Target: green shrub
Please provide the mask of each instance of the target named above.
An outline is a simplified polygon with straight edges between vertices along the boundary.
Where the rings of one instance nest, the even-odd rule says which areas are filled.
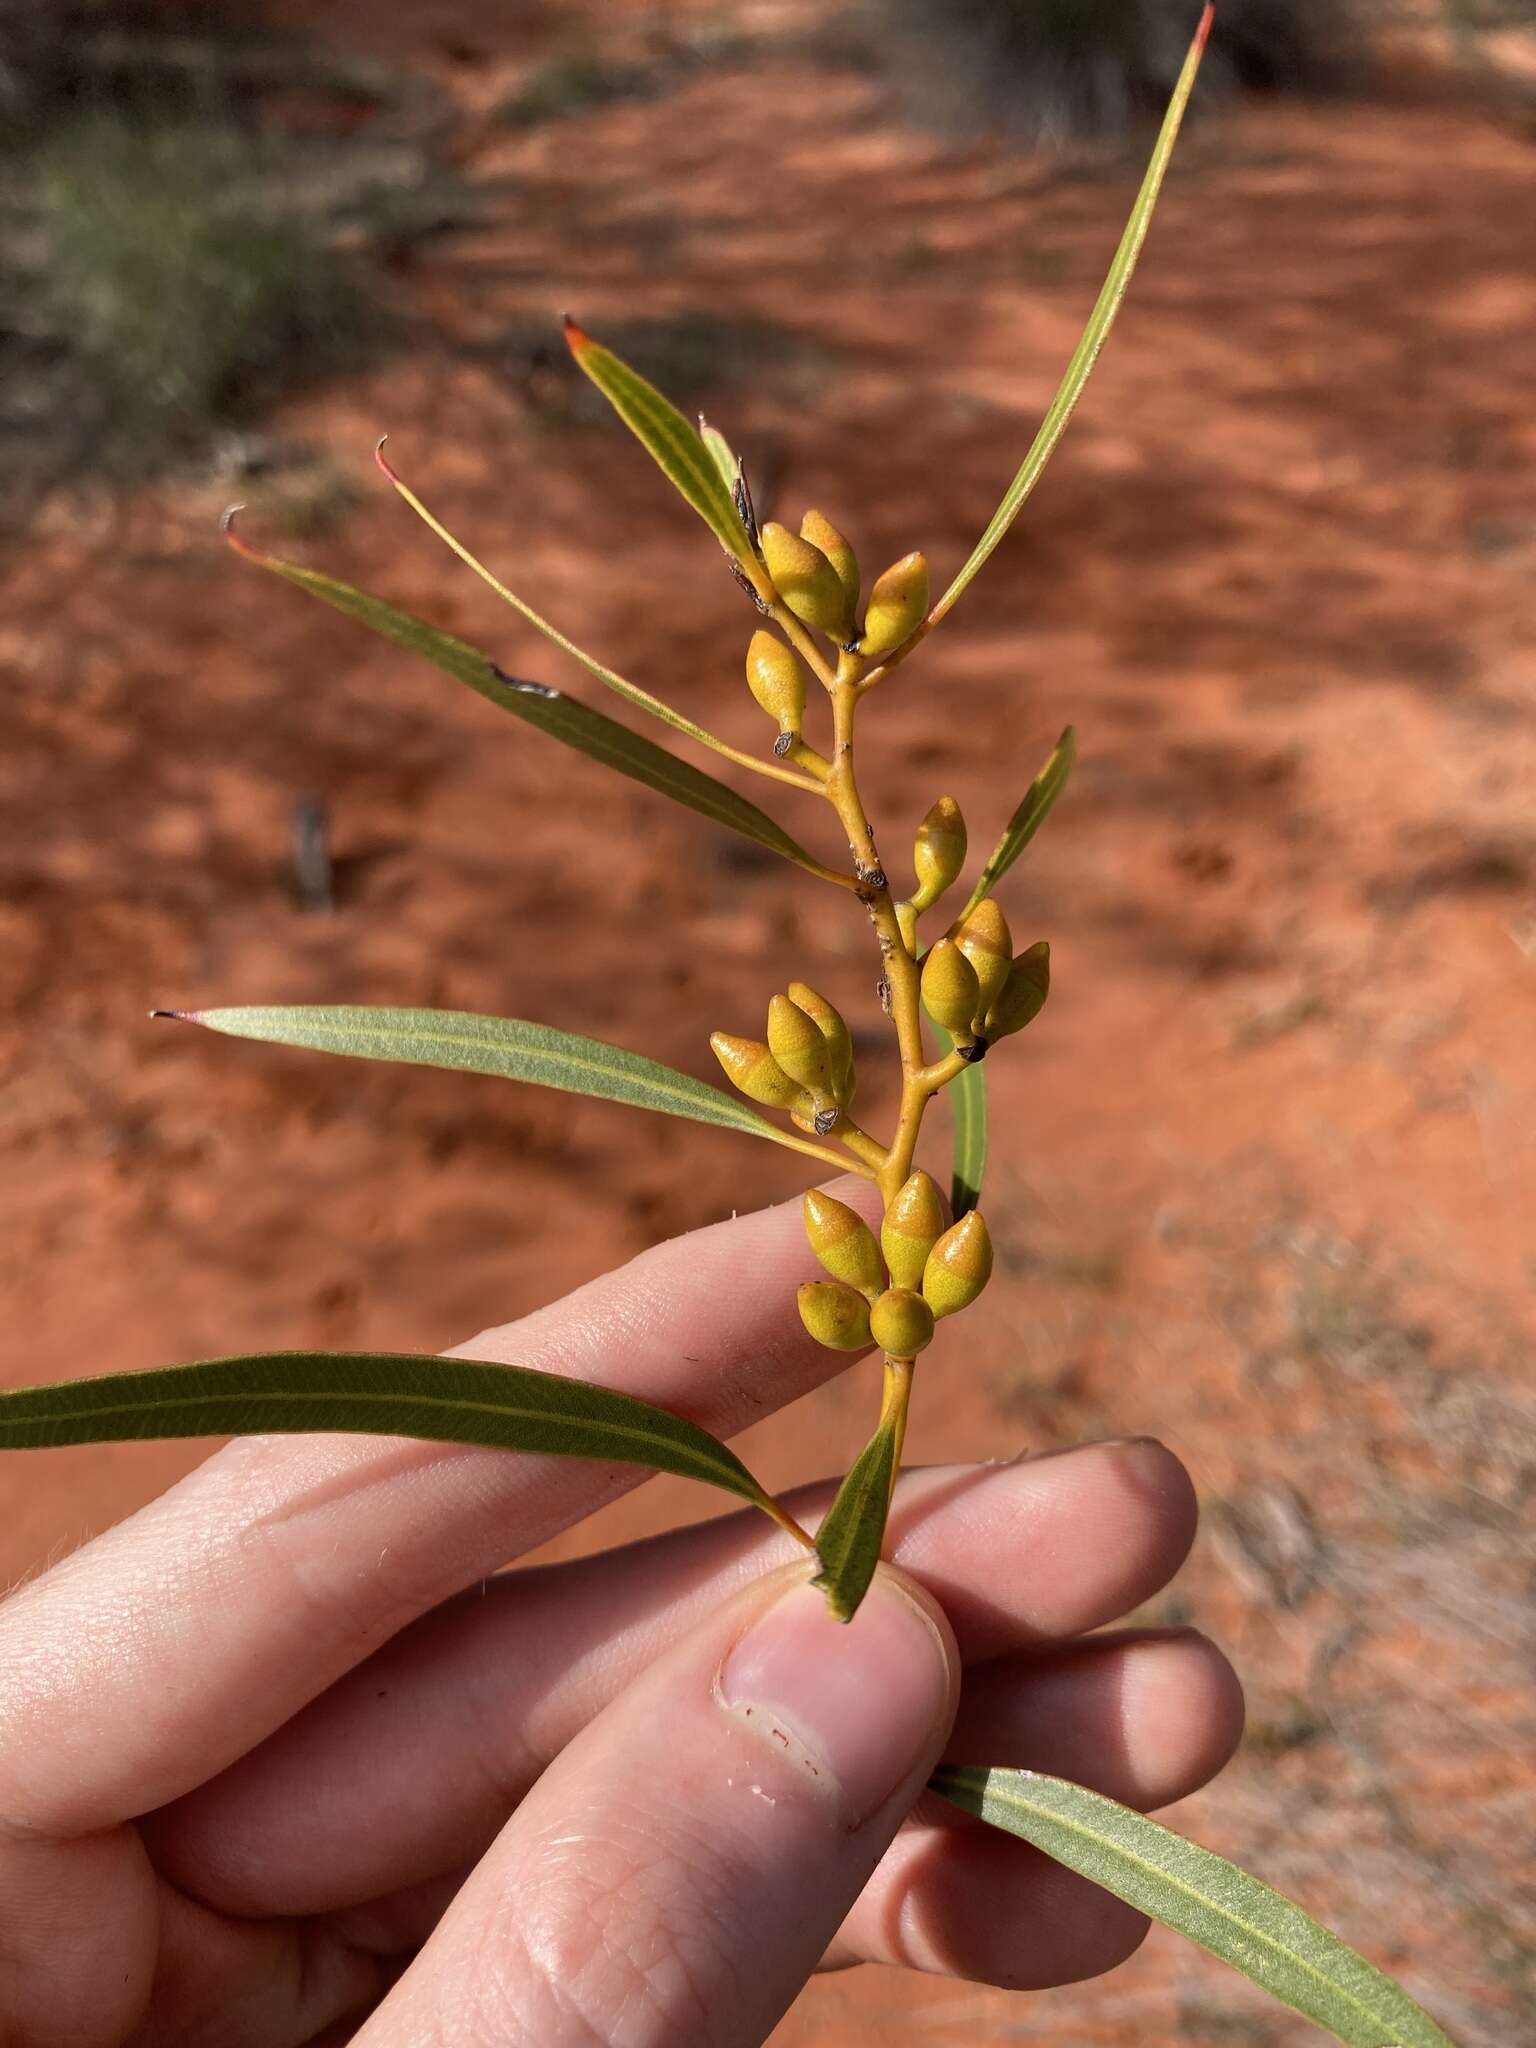
[[[550,58],[533,69],[519,89],[498,109],[498,117],[505,125],[521,129],[532,128],[626,100],[649,96],[655,81],[642,65],[611,61],[595,54],[573,52]]]
[[[373,327],[360,286],[306,224],[284,211],[276,181],[257,146],[233,127],[179,122],[149,127],[106,113],[84,115],[64,127],[39,157],[36,175],[36,218],[42,246],[42,299],[59,339],[77,354],[108,404],[113,433],[134,441],[175,442],[360,355]]]

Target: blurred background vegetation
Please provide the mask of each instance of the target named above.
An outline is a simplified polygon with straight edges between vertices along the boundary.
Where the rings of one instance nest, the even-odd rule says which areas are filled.
[[[0,30],[0,440],[7,457],[0,499],[33,498],[56,483],[226,455],[274,401],[409,340],[411,326],[391,285],[426,240],[472,226],[487,193],[471,191],[450,162],[451,104],[418,70],[339,45],[256,6],[191,0],[6,0]],[[693,11],[645,55],[619,56],[577,38],[530,64],[490,117],[516,134],[629,102],[659,100],[711,65],[760,63],[796,40],[824,63],[885,77],[907,114],[962,139],[984,134],[1044,150],[1130,142],[1164,103],[1188,37],[1185,0],[853,0],[787,35],[755,32],[722,10]],[[1201,105],[1239,94],[1337,93],[1363,81],[1380,26],[1436,21],[1475,62],[1488,41],[1531,20],[1529,0],[1224,0],[1201,79]],[[705,312],[631,337],[651,375],[671,364],[683,384],[752,373],[764,339]],[[567,383],[554,406],[591,418],[590,400]],[[533,10],[541,34],[561,43],[559,14]]]
[[[318,45],[302,31],[266,24],[257,9],[205,7],[182,0],[13,0],[0,15],[0,112],[7,128],[0,169],[0,434],[8,459],[1,494],[10,508],[57,485],[104,477],[121,482],[166,465],[207,463],[220,449],[237,459],[238,439],[276,402],[407,338],[388,284],[421,242],[462,222],[472,201],[439,157],[446,107],[404,69]]]

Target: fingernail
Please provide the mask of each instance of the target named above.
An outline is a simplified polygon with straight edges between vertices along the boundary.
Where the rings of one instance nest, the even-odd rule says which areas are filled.
[[[822,1594],[809,1584],[796,1585],[756,1619],[731,1650],[720,1672],[717,1691],[724,1705],[763,1742],[801,1763],[838,1805],[847,1826],[856,1827],[884,1806],[936,1746],[947,1720],[951,1695],[947,1650],[930,1618],[894,1580],[879,1577],[848,1625],[832,1620]]]

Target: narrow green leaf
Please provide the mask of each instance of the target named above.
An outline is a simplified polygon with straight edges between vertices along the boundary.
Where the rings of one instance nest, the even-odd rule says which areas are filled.
[[[988,1092],[984,1069],[979,1061],[966,1066],[943,1090],[950,1107],[952,1130],[952,1173],[950,1198],[953,1221],[958,1221],[978,1205],[987,1155]],[[946,1057],[954,1048],[954,1037],[929,1016],[926,1021],[934,1033],[939,1057]]]
[[[426,658],[489,701],[597,761],[791,861],[821,878],[842,879],[817,861],[761,809],[725,785],[601,713],[549,686],[508,676],[483,652],[402,610],[329,576],[255,551],[230,530],[229,538],[240,553],[398,645]]]
[[[401,498],[434,534],[520,616],[618,696],[696,742],[764,776],[812,789],[817,786],[800,772],[759,760],[728,744],[668,704],[595,659],[499,579],[436,516],[386,459],[382,439],[375,451],[376,463]]]
[[[451,1011],[343,1006],[233,1006],[200,1011],[158,1012],[233,1036],[357,1057],[493,1075],[656,1111],[768,1139],[848,1170],[844,1157],[772,1125],[747,1104],[685,1073],[605,1042],[528,1022]]]
[[[607,399],[670,480],[747,573],[750,580],[767,594],[767,585],[733,501],[731,487],[720,468],[716,454],[682,413],[632,368],[567,319],[566,337],[576,362]]]
[[[996,889],[997,883],[1028,846],[1064,788],[1076,759],[1075,729],[1065,728],[1056,746],[1015,811],[986,864],[962,912],[962,919]]]
[[[1447,2036],[1399,1986],[1282,1895],[1213,1853],[1108,1798],[1059,1779],[1021,1770],[942,1766],[931,1780],[932,1787],[960,1807],[1029,1842],[1061,1863],[1210,1951],[1353,2048],[1455,2048]]]
[[[235,1356],[165,1369],[109,1375],[0,1393],[0,1451],[86,1443],[262,1433],[359,1432],[640,1465],[713,1484],[780,1517],[759,1483],[725,1445],[691,1422],[612,1389],[522,1367],[414,1354],[289,1352]]]
[[[834,1618],[845,1623],[852,1619],[867,1590],[878,1563],[886,1524],[897,1447],[895,1421],[884,1419],[850,1469],[816,1534],[816,1550],[822,1566],[813,1583],[822,1589]]]
[[[953,1141],[951,1204],[953,1217],[956,1222],[978,1205],[987,1155],[988,1092],[984,1067],[978,1062],[968,1065],[947,1089],[951,1110]]]
[[[699,423],[699,434],[716,465],[729,493],[734,497],[737,474],[737,458],[725,436],[701,416]]]
[[[1206,6],[1172,96],[1145,177],[1101,291],[1059,387],[1024,460],[975,549],[929,616],[930,627],[947,614],[1004,536],[1041,475],[1072,414],[1114,320],[1139,256],[1193,86],[1214,10]]]

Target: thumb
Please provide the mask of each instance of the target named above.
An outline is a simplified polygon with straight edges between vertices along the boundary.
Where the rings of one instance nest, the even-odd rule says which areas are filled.
[[[464,1887],[420,1956],[357,2040],[379,2048],[431,2040],[459,2048],[611,2044],[758,2048],[810,1975],[922,1788],[950,1732],[960,1663],[949,1627],[928,1597],[898,1573],[881,1569],[851,1624],[836,1624],[800,1563],[759,1582],[669,1650],[605,1709],[547,1770]]]

